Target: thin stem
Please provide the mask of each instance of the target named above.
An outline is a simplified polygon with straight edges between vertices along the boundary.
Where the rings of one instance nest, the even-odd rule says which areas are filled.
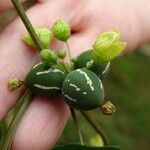
[[[58,66],[62,67],[65,71],[67,73],[69,73],[71,71],[69,66],[67,66],[69,65],[65,63],[63,59],[61,62],[58,62]]]
[[[69,46],[68,41],[64,42],[66,43],[67,51],[68,51],[69,61],[72,69],[72,67],[71,54],[71,51]]]
[[[81,144],[84,145],[82,135],[80,131],[77,119],[74,109],[70,108],[70,110],[74,124],[75,127],[77,131],[80,141]]]
[[[11,0],[19,15],[23,22],[31,37],[34,42],[39,50],[43,50],[42,49],[41,43],[33,27],[26,14],[25,13],[25,12],[22,6],[18,0]]]
[[[81,111],[81,112],[84,117],[95,130],[98,134],[102,137],[104,145],[107,145],[108,144],[106,135],[105,134],[100,126],[96,121],[91,115],[90,112]]]
[[[29,91],[26,91],[19,101],[20,102],[21,100],[21,104],[20,106],[17,110],[17,114],[14,118],[9,128],[8,132],[3,141],[2,145],[0,149],[2,150],[6,150],[10,149],[12,140],[13,139],[13,135],[16,130],[16,129],[18,125],[21,120],[22,117],[25,112],[25,111],[28,107],[31,101],[31,95]]]

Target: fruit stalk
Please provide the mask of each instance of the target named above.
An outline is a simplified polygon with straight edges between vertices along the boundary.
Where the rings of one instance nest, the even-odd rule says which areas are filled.
[[[79,126],[78,124],[76,115],[74,109],[73,110],[70,106],[70,110],[74,124],[75,127],[79,136],[80,141],[81,145],[84,145],[82,135],[80,131]]]
[[[68,53],[69,61],[72,69],[71,55],[71,51],[67,40],[66,43],[65,41]]]
[[[85,111],[81,111],[81,113],[84,117],[95,130],[98,134],[102,137],[104,145],[108,145],[108,141],[106,135],[105,134],[98,123],[96,121],[91,115],[90,112]]]

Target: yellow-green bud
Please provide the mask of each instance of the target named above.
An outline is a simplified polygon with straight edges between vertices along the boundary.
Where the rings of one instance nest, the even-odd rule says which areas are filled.
[[[54,36],[58,39],[62,41],[67,41],[69,38],[71,34],[71,30],[68,24],[62,20],[60,19],[56,20],[56,21],[52,26],[51,30]]]
[[[49,49],[43,49],[40,53],[40,57],[42,61],[46,66],[50,66],[54,64],[57,64],[57,56],[55,52]]]
[[[23,86],[23,82],[15,78],[11,79],[8,81],[8,83],[9,90],[14,90],[18,89],[22,84]]]
[[[51,31],[46,28],[38,28],[36,29],[35,30],[35,31],[41,43],[42,49],[50,48],[49,47],[49,46],[52,40],[53,36],[51,32]],[[26,34],[22,36],[22,39],[25,43],[34,48],[36,48],[36,46],[29,34]]]
[[[77,57],[72,57],[71,60],[74,64],[75,63],[78,61]]]
[[[120,34],[117,30],[113,29],[113,30],[106,32],[101,33],[97,38],[93,46],[92,59],[93,57],[94,63],[99,64],[101,64],[109,61],[113,59],[121,53],[125,48],[127,44],[126,42],[121,42],[120,39]]]
[[[65,50],[62,50],[57,52],[57,56],[62,59],[65,58],[66,54],[67,54]]]

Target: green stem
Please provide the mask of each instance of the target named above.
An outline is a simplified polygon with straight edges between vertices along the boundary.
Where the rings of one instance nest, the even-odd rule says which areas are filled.
[[[21,120],[22,117],[25,112],[25,111],[28,107],[31,101],[31,95],[29,91],[26,91],[19,101],[20,102],[21,100],[21,104],[19,108],[17,108],[17,114],[14,118],[10,126],[6,136],[5,137],[3,141],[2,145],[0,149],[3,150],[9,150],[11,146],[12,141],[14,132],[15,132],[18,125]]]
[[[11,0],[18,13],[24,24],[32,39],[36,45],[39,50],[43,50],[42,49],[41,43],[34,29],[27,16],[25,13],[25,12],[22,6],[18,0]]]
[[[107,145],[108,144],[106,135],[105,134],[100,126],[95,119],[91,116],[90,112],[85,111],[81,111],[81,112],[84,117],[95,130],[98,134],[102,137],[104,145]]]
[[[71,59],[71,51],[69,46],[68,41],[64,42],[66,43],[67,50],[68,52],[69,60],[71,67],[71,71],[73,67]]]
[[[77,119],[74,109],[70,108],[70,110],[74,124],[75,127],[77,131],[80,141],[81,144],[84,145],[82,135],[80,131]]]

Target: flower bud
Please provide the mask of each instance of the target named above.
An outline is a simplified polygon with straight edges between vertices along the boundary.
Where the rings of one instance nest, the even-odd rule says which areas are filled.
[[[78,61],[77,57],[72,57],[71,60],[71,62],[76,63]]]
[[[60,19],[56,20],[56,21],[52,26],[51,31],[52,29],[52,32],[56,38],[62,41],[67,41],[69,38],[71,34],[71,30],[68,24],[62,20]]]
[[[8,81],[8,86],[10,90],[14,90],[18,89],[22,84],[23,86],[23,82],[15,78],[11,79]]]
[[[111,115],[115,113],[116,109],[116,107],[109,101],[107,102],[106,102],[100,106],[100,108],[103,114],[107,115]]]
[[[106,32],[104,32],[98,36],[93,46],[92,59],[93,57],[94,63],[99,64],[101,64],[109,61],[113,59],[121,53],[125,48],[127,44],[126,42],[120,42],[120,34],[117,30],[113,29],[113,30]]]
[[[62,59],[65,58],[66,54],[66,51],[62,50],[57,52],[57,56]]]
[[[42,61],[45,65],[50,67],[51,65],[56,64],[57,64],[57,56],[55,52],[49,49],[43,49],[40,53],[40,57]]]
[[[51,32],[52,31],[50,31],[46,28],[38,28],[36,29],[35,30],[35,31],[41,43],[42,49],[44,49],[48,48],[51,42],[53,36]],[[26,35],[22,36],[22,39],[25,43],[34,48],[36,48],[36,46],[29,34],[24,34]]]

